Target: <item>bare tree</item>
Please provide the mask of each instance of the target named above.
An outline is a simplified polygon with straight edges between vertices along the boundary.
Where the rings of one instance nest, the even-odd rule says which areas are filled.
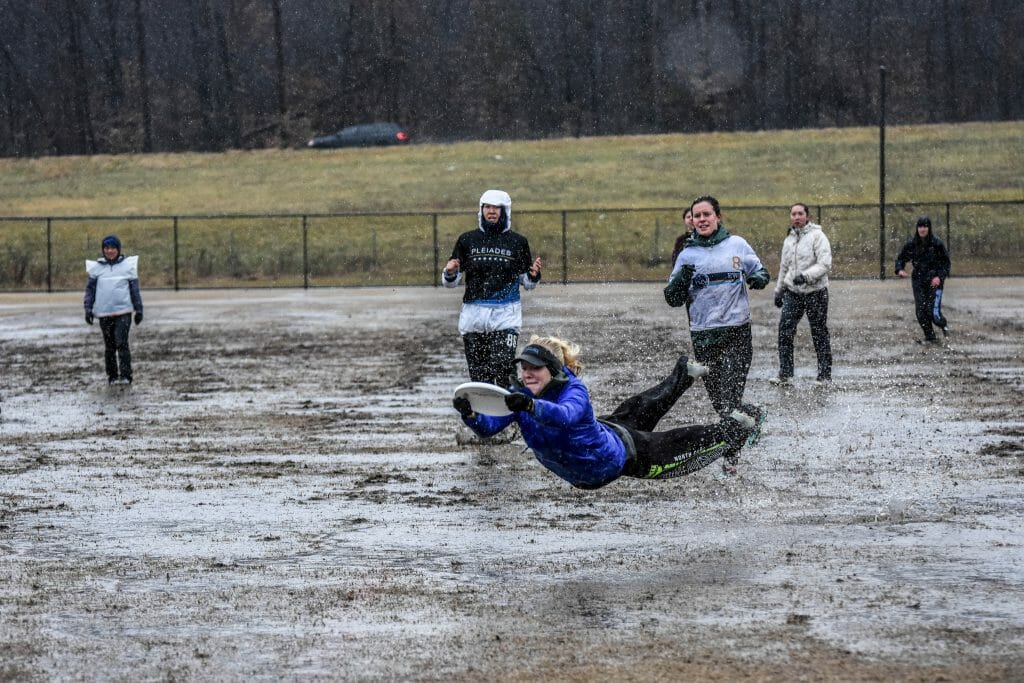
[[[133,11],[135,25],[136,51],[140,108],[142,127],[142,152],[149,152],[153,151],[152,124],[147,63],[146,40],[146,29],[141,4],[142,0],[134,0]]]
[[[285,88],[285,69],[284,46],[280,0],[270,0],[273,15],[276,80],[276,98],[278,122],[278,136],[279,144],[284,144],[287,130],[287,112]]]
[[[890,67],[889,111],[900,122],[1019,118],[1024,116],[1024,48],[1024,3],[1014,0],[880,2],[876,0],[567,0],[544,4],[522,0],[210,0],[162,3],[139,0],[0,0],[5,35],[0,44],[0,154],[21,154],[216,149],[295,144],[309,134],[367,120],[392,119],[413,127],[419,139],[493,138],[868,124],[874,121],[879,63]],[[967,85],[989,97],[961,97]]]
[[[213,13],[214,26],[219,57],[224,83],[224,99],[226,103],[226,123],[229,142],[231,147],[238,148],[242,147],[242,128],[237,104],[236,91],[236,80],[232,56],[229,45],[223,16],[220,11],[215,9]]]
[[[61,6],[60,22],[64,32],[66,42],[65,47],[68,57],[63,85],[71,95],[72,119],[70,123],[70,131],[73,139],[71,150],[79,154],[92,154],[96,151],[89,97],[89,79],[84,52],[80,22],[75,0],[64,0]]]

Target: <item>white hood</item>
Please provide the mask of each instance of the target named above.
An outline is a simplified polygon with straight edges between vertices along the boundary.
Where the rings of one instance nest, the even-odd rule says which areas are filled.
[[[511,230],[512,226],[511,207],[512,201],[509,194],[500,190],[492,189],[483,193],[479,201],[478,214],[478,226],[483,230],[483,224],[482,205],[487,204],[504,207],[507,219],[507,224],[506,231]]]

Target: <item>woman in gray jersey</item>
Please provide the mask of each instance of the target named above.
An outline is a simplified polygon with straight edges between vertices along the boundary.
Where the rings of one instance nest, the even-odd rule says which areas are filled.
[[[764,418],[763,411],[742,401],[747,376],[752,360],[752,341],[747,287],[760,290],[767,286],[770,276],[749,244],[741,237],[730,235],[722,223],[720,205],[713,196],[701,196],[691,204],[694,233],[678,256],[665,293],[666,302],[673,306],[688,305],[694,359],[710,368],[703,381],[715,411],[724,417],[736,408],[756,417],[760,426]],[[722,467],[730,474],[735,472],[735,461],[725,460]]]

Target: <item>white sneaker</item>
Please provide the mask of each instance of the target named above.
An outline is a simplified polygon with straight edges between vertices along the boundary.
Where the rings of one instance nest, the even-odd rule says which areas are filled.
[[[792,377],[773,377],[769,379],[769,383],[775,385],[792,385]]]
[[[731,418],[746,429],[754,429],[757,423],[755,418],[737,409],[735,409],[729,413],[727,417]]]
[[[704,376],[709,372],[709,368],[702,364],[688,359],[687,364],[687,374],[689,377],[696,378]]]

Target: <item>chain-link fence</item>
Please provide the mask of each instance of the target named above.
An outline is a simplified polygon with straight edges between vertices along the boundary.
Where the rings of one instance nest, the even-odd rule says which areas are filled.
[[[439,274],[459,233],[475,228],[475,212],[460,212],[24,218],[0,216],[0,291],[54,291],[80,289],[85,283],[84,259],[99,257],[102,236],[116,232],[124,245],[124,253],[140,255],[140,279],[146,288],[293,287],[376,285],[439,285]],[[1024,201],[893,204],[886,207],[884,237],[878,205],[811,205],[811,218],[822,225],[833,246],[833,278],[890,276],[896,254],[912,232],[917,215],[930,215],[934,230],[949,246],[955,276],[1024,275]],[[668,275],[671,248],[682,227],[680,207],[631,209],[586,209],[513,212],[514,229],[528,237],[533,253],[544,258],[545,282],[622,281],[663,281]],[[788,206],[725,207],[723,220],[729,231],[748,240],[772,274],[777,273],[779,252],[788,227]]]

